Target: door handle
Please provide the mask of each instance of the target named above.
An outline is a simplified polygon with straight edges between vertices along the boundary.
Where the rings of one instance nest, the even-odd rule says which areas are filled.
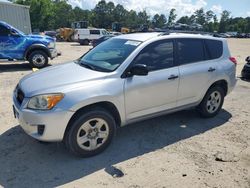
[[[215,68],[211,67],[208,69],[208,72],[212,72],[216,70]]]
[[[167,79],[169,80],[173,80],[178,78],[178,76],[176,75],[169,75],[171,76]]]

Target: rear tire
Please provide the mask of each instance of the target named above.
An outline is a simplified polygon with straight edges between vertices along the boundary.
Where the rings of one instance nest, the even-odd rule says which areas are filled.
[[[31,67],[36,68],[42,68],[47,66],[48,64],[48,55],[44,52],[40,50],[35,50],[37,51],[34,51],[29,55],[28,60],[31,66]]]
[[[75,155],[82,157],[88,157],[96,155],[100,153],[108,147],[112,140],[114,136],[116,130],[116,126],[114,118],[106,111],[101,108],[94,108],[89,111],[85,111],[81,113],[69,124],[69,128],[65,134],[64,142],[68,150]]]
[[[198,108],[197,108],[201,116],[205,118],[209,118],[213,117],[217,115],[221,109],[224,102],[225,93],[222,87],[218,86],[213,86],[215,87],[210,88],[207,92],[201,103],[199,104]]]
[[[80,45],[89,45],[89,42],[91,42],[87,39],[82,40],[80,41]]]

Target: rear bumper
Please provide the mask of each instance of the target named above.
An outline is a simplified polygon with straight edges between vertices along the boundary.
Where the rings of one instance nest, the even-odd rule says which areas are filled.
[[[237,81],[236,77],[235,79],[231,80],[230,84],[228,86],[228,90],[227,94],[231,93],[234,88],[235,88]]]

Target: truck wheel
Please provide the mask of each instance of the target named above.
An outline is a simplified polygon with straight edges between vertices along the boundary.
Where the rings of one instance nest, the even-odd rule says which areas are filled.
[[[38,50],[37,51],[33,51],[29,56],[28,60],[30,64],[33,68],[42,68],[46,66],[47,66],[48,62],[48,57],[46,53],[42,51]]]
[[[113,137],[115,133],[116,127],[114,118],[108,112],[101,108],[95,108],[89,111],[86,111],[80,114],[75,118],[73,122],[70,123],[70,127],[65,134],[64,142],[69,151],[75,155],[82,157],[88,157],[96,155],[100,153],[105,149],[106,149],[111,142]]]
[[[207,118],[213,117],[217,115],[221,109],[224,101],[224,95],[225,97],[224,91],[220,86],[216,86],[211,88],[207,91],[207,92],[205,96],[202,101],[198,107],[198,110],[201,116]]]
[[[80,45],[89,45],[89,40],[87,39],[82,40],[80,41]]]

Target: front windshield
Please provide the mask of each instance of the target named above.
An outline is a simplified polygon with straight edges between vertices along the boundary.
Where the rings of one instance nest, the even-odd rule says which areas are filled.
[[[81,58],[79,59],[79,63],[84,66],[91,69],[104,72],[111,72],[113,71],[121,65],[124,61],[137,47],[141,42],[133,40],[121,39],[112,38],[100,44],[94,48]]]

